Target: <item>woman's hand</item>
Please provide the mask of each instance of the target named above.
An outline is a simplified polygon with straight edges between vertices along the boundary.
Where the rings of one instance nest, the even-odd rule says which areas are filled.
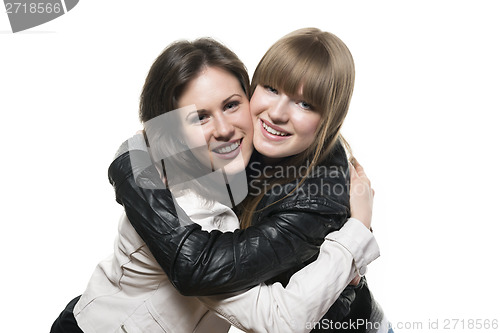
[[[361,221],[365,226],[371,230],[371,223],[373,204],[374,191],[371,187],[370,181],[366,175],[362,166],[355,160],[356,167],[351,163],[349,163],[350,167],[350,197],[351,217],[355,218]],[[359,283],[361,278],[358,274],[348,285],[357,286]]]
[[[371,187],[370,181],[366,175],[362,166],[357,162],[355,166],[350,163],[350,199],[351,217],[355,218],[361,221],[365,226],[371,230],[371,224],[373,204],[374,191]]]

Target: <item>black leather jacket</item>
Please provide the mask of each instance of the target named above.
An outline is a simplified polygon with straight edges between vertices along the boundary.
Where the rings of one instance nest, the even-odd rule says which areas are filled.
[[[189,219],[186,214],[175,207],[170,192],[165,189],[155,170],[144,171],[139,179],[134,179],[128,152],[118,157],[109,167],[109,179],[115,188],[117,202],[122,204],[131,223],[147,245],[176,288],[184,295],[209,295],[240,291],[266,281],[280,281],[285,284],[290,276],[309,262],[315,259],[325,236],[332,231],[339,230],[349,217],[349,183],[348,163],[343,148],[338,147],[324,164],[325,168],[319,168],[291,195],[284,198],[286,190],[278,194],[268,193],[258,207],[265,207],[279,199],[283,200],[266,208],[254,216],[253,225],[246,229],[223,233],[216,230],[210,232],[204,231],[195,223],[184,223]],[[343,308],[334,315],[343,318],[354,298],[351,287],[336,305]],[[285,189],[294,188],[296,184],[286,184]]]

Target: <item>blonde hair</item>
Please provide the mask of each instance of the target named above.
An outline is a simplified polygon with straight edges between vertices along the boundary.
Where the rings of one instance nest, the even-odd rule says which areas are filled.
[[[331,33],[314,28],[305,28],[293,32],[283,37],[270,47],[259,63],[254,74],[250,90],[252,94],[257,86],[271,86],[288,95],[296,95],[301,88],[304,100],[311,104],[314,110],[321,114],[321,121],[316,131],[316,136],[312,144],[304,151],[296,155],[288,157],[279,163],[298,166],[308,164],[308,169],[305,177],[301,180],[296,189],[301,185],[314,166],[326,159],[339,141],[350,154],[350,148],[347,142],[340,134],[340,130],[348,110],[354,86],[355,68],[352,56],[346,45],[336,36]],[[265,193],[263,190],[258,196],[251,196],[243,203],[244,207],[241,218],[242,227],[248,227],[251,223],[252,216]],[[274,184],[287,183],[295,179],[286,179],[266,179]]]

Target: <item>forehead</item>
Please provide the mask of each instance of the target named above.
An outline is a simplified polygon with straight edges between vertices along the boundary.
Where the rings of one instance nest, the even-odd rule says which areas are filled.
[[[178,106],[182,107],[193,104],[196,104],[198,109],[213,105],[217,105],[233,94],[243,94],[243,90],[237,78],[232,74],[222,69],[215,67],[209,67],[204,69],[192,80],[186,86],[178,101]]]

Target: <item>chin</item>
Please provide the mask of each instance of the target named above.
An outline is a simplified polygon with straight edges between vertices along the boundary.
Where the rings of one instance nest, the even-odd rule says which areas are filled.
[[[259,145],[255,145],[254,149],[260,153],[262,155],[268,158],[282,158],[288,156],[283,151],[283,149],[279,149],[279,147],[271,146],[273,147],[268,147],[265,145],[259,147]]]

